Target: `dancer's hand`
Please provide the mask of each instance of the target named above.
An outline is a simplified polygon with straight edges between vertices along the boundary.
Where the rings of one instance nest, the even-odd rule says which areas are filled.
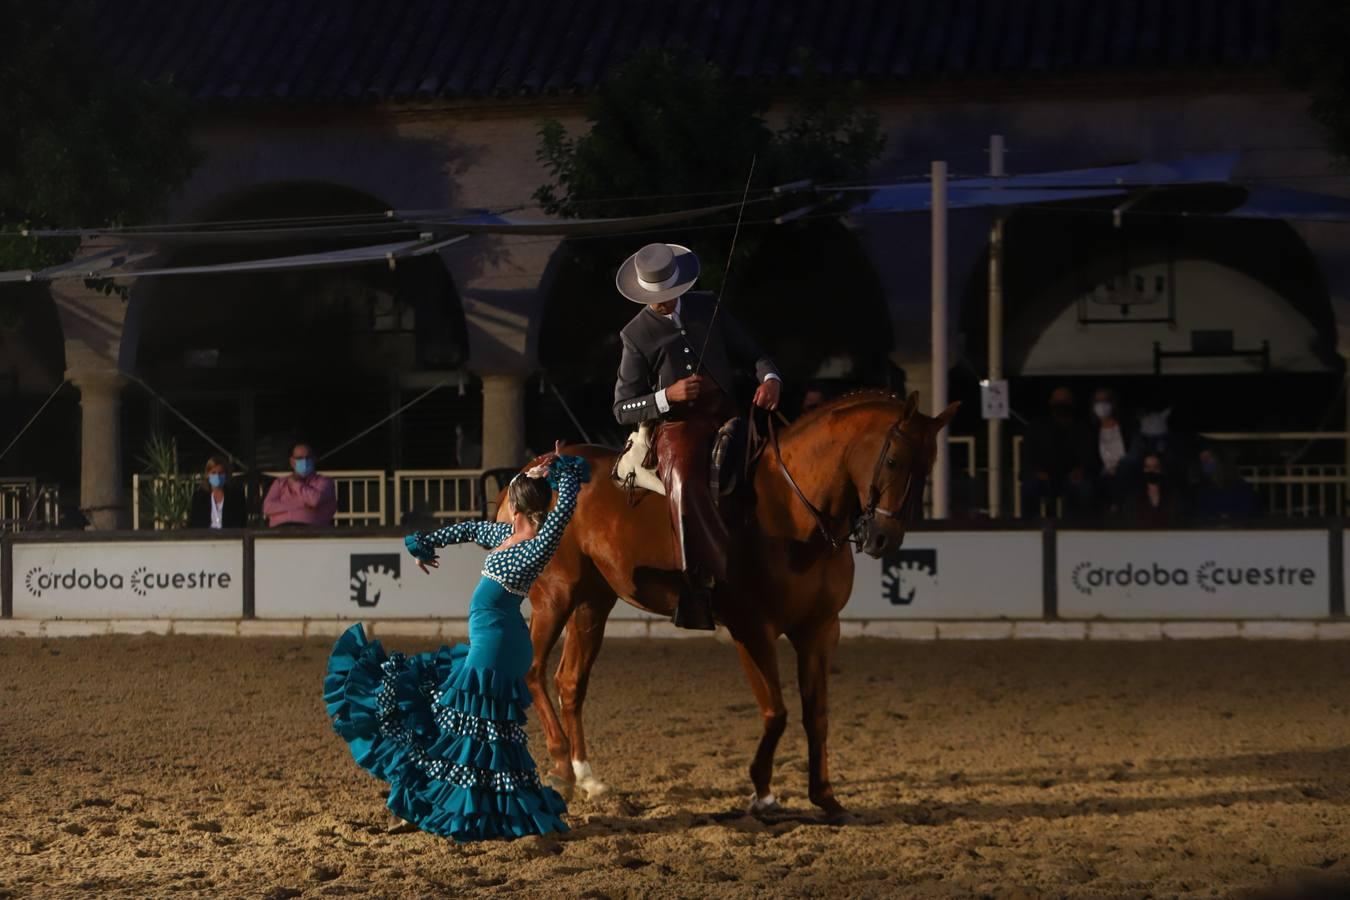
[[[548,476],[550,469],[552,463],[562,456],[563,441],[559,439],[555,441],[555,447],[553,453],[540,457],[539,463],[531,468],[525,471],[525,475],[530,478],[544,478]]]
[[[434,569],[439,567],[439,562],[438,558],[434,558],[428,561],[417,560],[418,567],[426,574],[430,574],[430,569]]]

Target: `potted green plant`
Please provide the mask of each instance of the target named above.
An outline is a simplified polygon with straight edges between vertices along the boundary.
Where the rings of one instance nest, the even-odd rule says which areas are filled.
[[[183,528],[186,524],[191,501],[196,485],[194,476],[179,472],[176,440],[156,433],[147,440],[140,460],[148,477],[141,485],[153,525],[156,530]]]

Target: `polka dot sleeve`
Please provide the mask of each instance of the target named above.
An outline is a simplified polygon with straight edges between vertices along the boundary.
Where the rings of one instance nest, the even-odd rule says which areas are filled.
[[[496,548],[513,532],[510,524],[480,520],[460,522],[432,531],[413,534],[405,537],[405,546],[414,557],[425,562],[436,559],[435,550],[453,544],[473,542],[487,549]]]
[[[589,478],[589,465],[583,457],[563,456],[554,461],[550,467],[549,480],[555,487],[558,494],[557,501],[533,539],[519,543],[489,555],[484,566],[483,573],[515,593],[524,595],[551,559],[559,544],[563,533],[575,510],[577,498],[581,485]]]

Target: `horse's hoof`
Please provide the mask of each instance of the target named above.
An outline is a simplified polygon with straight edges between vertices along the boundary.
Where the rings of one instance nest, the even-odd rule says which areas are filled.
[[[858,821],[858,817],[852,814],[841,805],[835,803],[822,809],[822,819],[826,824],[833,825],[844,825],[851,824]]]
[[[595,777],[589,763],[581,760],[573,760],[572,765],[577,785],[585,799],[589,800],[596,799],[603,796],[609,792],[609,787]]]
[[[592,776],[588,776],[577,781],[576,786],[580,791],[584,799],[589,800],[597,799],[606,795],[610,790],[609,786]]]
[[[774,795],[771,793],[762,798],[756,793],[751,795],[747,810],[751,814],[760,814],[781,812],[783,808]]]
[[[545,781],[548,786],[562,796],[565,802],[571,802],[574,794],[574,782],[569,781],[551,773],[546,776]]]

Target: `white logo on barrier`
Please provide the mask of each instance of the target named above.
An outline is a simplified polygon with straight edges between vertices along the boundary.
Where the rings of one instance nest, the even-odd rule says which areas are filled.
[[[1289,586],[1315,586],[1318,574],[1312,567],[1287,565],[1265,566],[1221,565],[1216,560],[1207,560],[1191,570],[1184,567],[1166,566],[1156,561],[1146,562],[1129,561],[1119,566],[1104,566],[1088,561],[1079,562],[1072,571],[1071,582],[1080,593],[1090,596],[1095,588],[1127,588],[1138,589],[1198,586],[1203,591],[1213,594],[1223,588]]]
[[[25,586],[31,596],[40,598],[45,591],[63,590],[100,591],[122,591],[128,587],[138,595],[144,597],[156,590],[229,590],[233,579],[231,573],[223,571],[174,572],[153,570],[146,566],[138,566],[129,576],[117,571],[107,572],[96,567],[91,570],[82,570],[77,567],[61,572],[34,567],[25,574]]]

